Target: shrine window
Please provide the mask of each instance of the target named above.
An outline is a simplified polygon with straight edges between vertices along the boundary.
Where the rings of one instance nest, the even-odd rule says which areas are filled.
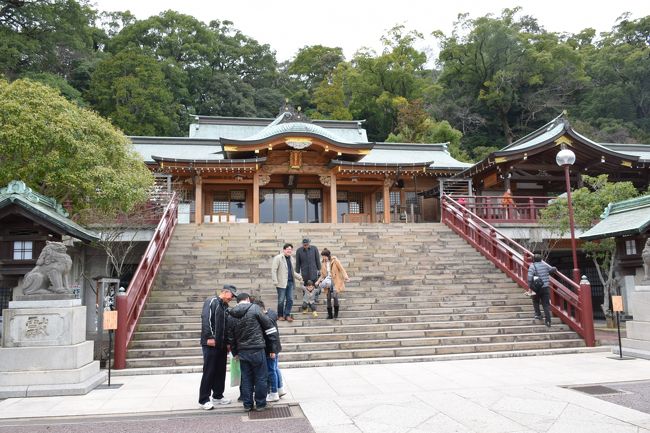
[[[13,260],[33,260],[33,241],[14,241],[13,246]]]
[[[626,255],[630,256],[637,255],[636,242],[635,240],[626,240],[625,243],[625,247]]]

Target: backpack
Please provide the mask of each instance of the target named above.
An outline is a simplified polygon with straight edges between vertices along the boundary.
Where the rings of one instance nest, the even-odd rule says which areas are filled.
[[[537,275],[537,271],[535,266],[533,263],[533,277],[531,281],[529,286],[531,290],[532,290],[536,293],[540,293],[544,286],[544,281]]]

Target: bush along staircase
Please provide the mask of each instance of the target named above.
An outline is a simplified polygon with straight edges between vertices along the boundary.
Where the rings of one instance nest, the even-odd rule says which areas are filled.
[[[548,331],[542,322],[534,322],[532,304],[516,283],[444,224],[317,224],[245,224],[177,225],[150,294],[128,348],[125,373],[200,371],[202,361],[199,343],[200,314],[203,301],[225,283],[235,284],[239,289],[261,297],[267,307],[276,309],[277,296],[270,277],[271,258],[289,241],[299,248],[301,239],[307,237],[321,250],[326,247],[341,260],[351,278],[341,296],[341,309],[338,319],[326,319],[324,296],[320,300],[318,317],[301,313],[302,289],[296,290],[294,296],[293,323],[279,322],[283,351],[280,356],[282,367],[294,367],[506,356],[546,353],[565,353],[581,350],[586,344],[574,331],[556,318]]]

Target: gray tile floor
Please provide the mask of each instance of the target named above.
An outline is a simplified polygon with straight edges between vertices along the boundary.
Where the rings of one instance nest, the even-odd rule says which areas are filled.
[[[609,398],[598,398],[567,388],[574,385],[595,384],[609,384],[645,392],[643,381],[650,381],[650,361],[638,359],[620,363],[608,358],[608,351],[581,354],[454,361],[288,369],[283,372],[290,400],[299,403],[305,415],[317,433],[382,433],[489,432],[650,433],[650,414],[634,408],[643,408],[621,400],[614,402]],[[200,374],[117,377],[113,381],[124,384],[118,389],[98,389],[84,396],[13,399],[0,400],[0,418],[65,416],[199,410],[196,400]],[[226,396],[234,400],[238,392],[237,388],[228,388]],[[228,411],[239,411],[241,406],[233,402]]]

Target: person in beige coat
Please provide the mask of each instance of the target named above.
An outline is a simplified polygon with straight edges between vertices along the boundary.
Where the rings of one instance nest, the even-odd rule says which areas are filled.
[[[325,249],[321,252],[322,262],[320,276],[317,281],[316,286],[324,290],[327,296],[327,305],[328,319],[338,318],[339,308],[339,301],[338,296],[345,288],[345,283],[350,280],[346,271],[338,259],[330,253],[329,249]],[[332,305],[334,308],[334,314],[332,314]]]
[[[293,245],[289,243],[284,244],[282,252],[273,258],[271,269],[273,283],[277,290],[278,298],[277,312],[279,321],[285,320],[289,322],[294,321],[291,315],[291,311],[293,304],[293,291],[296,283],[302,284],[302,276],[295,271],[295,263],[292,257]]]

